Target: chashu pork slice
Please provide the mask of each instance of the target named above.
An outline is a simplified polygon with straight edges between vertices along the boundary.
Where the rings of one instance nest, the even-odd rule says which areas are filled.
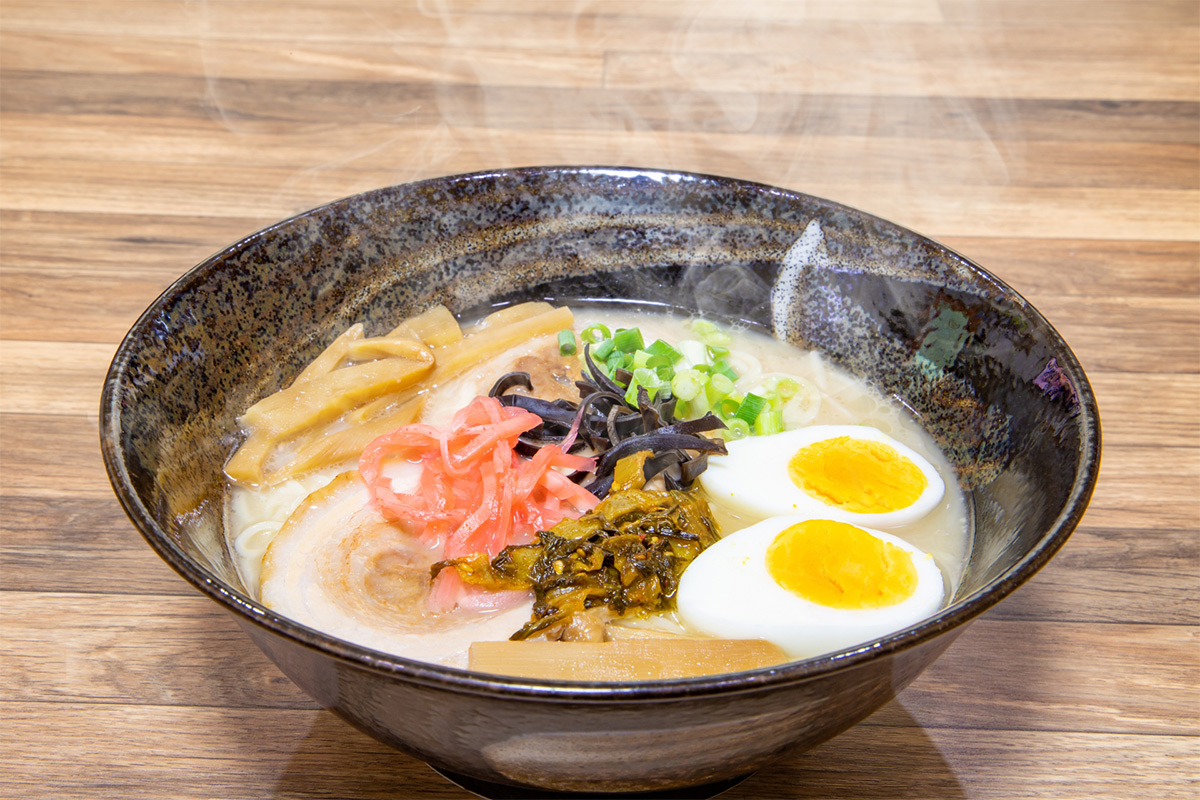
[[[531,600],[496,611],[461,610],[436,615],[426,608],[431,566],[440,554],[397,525],[386,520],[371,503],[368,490],[355,470],[339,475],[327,486],[314,492],[293,512],[266,551],[262,562],[261,598],[264,605],[300,623],[346,641],[399,656],[465,668],[471,642],[505,640],[531,617]]]

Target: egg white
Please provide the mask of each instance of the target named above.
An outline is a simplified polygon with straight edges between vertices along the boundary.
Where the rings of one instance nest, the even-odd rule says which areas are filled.
[[[755,520],[797,514],[880,528],[890,528],[908,524],[925,516],[940,503],[945,493],[945,484],[933,465],[917,452],[873,427],[852,425],[823,425],[805,427],[766,436],[753,436],[727,443],[728,456],[709,456],[707,469],[699,478],[702,486],[714,501],[749,519]],[[792,481],[788,471],[788,463],[798,450],[819,441],[842,436],[889,444],[920,469],[927,482],[925,490],[910,506],[885,513],[858,513],[829,505],[802,490]]]
[[[917,574],[917,586],[912,596],[895,605],[870,609],[838,609],[814,603],[778,585],[767,569],[766,549],[781,531],[810,517],[790,516],[769,519],[731,534],[702,552],[683,572],[677,594],[677,612],[689,627],[703,634],[729,639],[762,639],[776,644],[794,658],[809,658],[854,647],[908,627],[935,613],[942,606],[945,590],[942,575],[932,557],[899,538],[880,531],[861,528],[872,535],[901,548],[911,555]]]

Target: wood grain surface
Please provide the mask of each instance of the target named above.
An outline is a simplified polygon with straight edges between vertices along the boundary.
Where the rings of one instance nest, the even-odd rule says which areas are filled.
[[[1054,561],[1008,600],[979,619],[935,666],[880,712],[835,740],[763,770],[726,794],[730,798],[1200,798],[1200,106],[1200,5],[1194,0],[807,0],[421,0],[245,0],[3,0],[0,24],[0,796],[19,798],[461,798],[469,795],[414,759],[386,749],[315,706],[261,655],[224,612],[192,590],[155,557],[117,507],[99,457],[96,407],[110,355],[139,312],[179,275],[217,249],[277,219],[358,191],[437,175],[533,164],[619,164],[700,171],[762,181],[838,200],[915,228],[974,258],[1024,295],[1066,336],[1090,376],[1100,403],[1105,446],[1099,485],[1082,525]]]

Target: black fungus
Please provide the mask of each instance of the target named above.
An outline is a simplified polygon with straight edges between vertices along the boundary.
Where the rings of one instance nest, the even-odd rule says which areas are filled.
[[[613,470],[621,458],[647,449],[653,456],[646,462],[647,480],[660,474],[669,489],[687,488],[706,469],[708,453],[726,454],[724,441],[700,434],[724,428],[725,424],[712,413],[696,420],[675,420],[676,399],[664,390],[652,402],[644,387],[639,387],[636,407],[630,406],[625,399],[626,387],[633,376],[618,369],[614,380],[596,365],[590,354],[590,345],[584,344],[585,367],[575,384],[581,398],[578,403],[562,400],[548,401],[525,394],[509,393],[514,388],[532,389],[532,381],[526,372],[511,372],[498,379],[488,394],[505,405],[521,408],[537,415],[543,423],[519,437],[517,452],[529,458],[543,445],[562,445],[573,429],[578,431],[569,448],[572,452],[589,447],[598,460],[596,470],[584,487],[603,499],[611,489]],[[569,477],[582,484],[589,476],[576,472]]]

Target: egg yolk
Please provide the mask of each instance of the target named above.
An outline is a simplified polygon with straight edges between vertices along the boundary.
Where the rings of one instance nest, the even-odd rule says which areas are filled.
[[[816,442],[798,450],[788,462],[789,477],[798,488],[825,503],[854,513],[884,513],[908,507],[918,499],[927,487],[928,481],[921,469],[887,443],[842,436]]]
[[[838,609],[870,609],[894,605],[912,596],[917,587],[918,575],[910,554],[902,548],[878,538],[850,524],[828,520],[808,520],[789,527],[775,537],[766,552],[766,565],[769,574],[781,587],[811,602]]]

